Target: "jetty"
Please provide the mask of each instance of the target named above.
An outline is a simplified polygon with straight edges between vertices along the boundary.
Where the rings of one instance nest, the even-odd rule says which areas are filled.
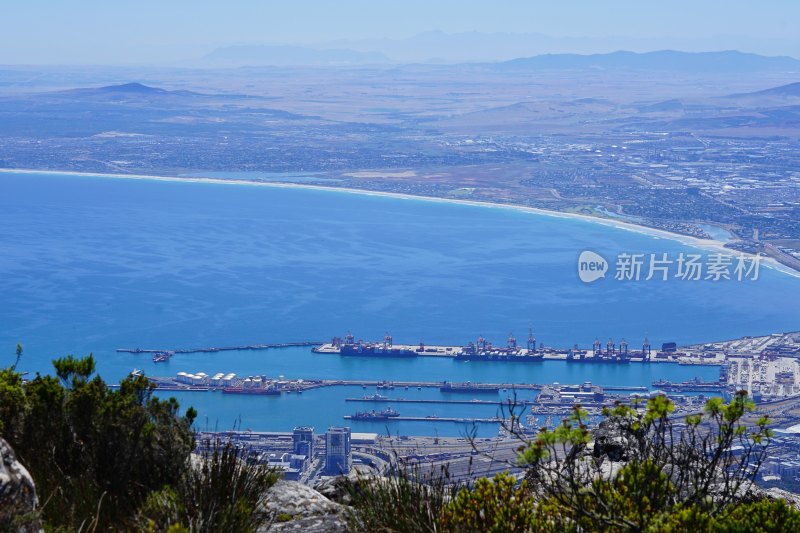
[[[441,389],[446,382],[442,381],[427,382],[374,380],[336,380],[314,379],[269,379],[264,376],[260,376],[262,380],[274,381],[283,392],[300,392],[324,387],[359,386],[363,389],[374,388],[380,390],[415,389]],[[242,381],[244,377],[233,374],[217,373],[226,377],[218,380],[203,373],[188,376],[192,379],[183,379],[180,375],[166,377],[148,376],[149,380],[154,383],[157,389],[170,390],[214,391],[224,384],[230,386]],[[474,383],[473,386],[486,388],[512,394],[518,391],[539,391],[552,385],[528,383]],[[407,403],[453,403],[476,404],[482,403],[500,405],[508,404],[508,400],[465,400],[409,399]],[[613,386],[603,388],[610,390],[633,392],[645,394],[649,388],[642,386]],[[376,401],[367,399],[349,398],[348,401]]]
[[[493,400],[482,400],[478,399],[466,400],[430,399],[417,399],[378,397],[365,397],[361,398],[344,398],[348,402],[363,402],[386,403],[432,404],[453,404],[476,405],[493,405],[497,406],[508,405],[510,400],[503,401]],[[521,400],[517,399],[515,405],[533,405],[535,402],[528,400]]]
[[[430,422],[443,422],[466,423],[500,423],[504,421],[504,419],[499,417],[485,418],[450,417],[440,417],[433,415],[425,417],[408,417],[402,416],[392,417],[385,420],[381,420],[378,422],[399,421]],[[351,415],[345,415],[343,419],[358,421]]]
[[[178,354],[205,353],[211,353],[229,351],[262,350],[295,347],[310,347],[319,346],[323,344],[322,342],[308,341],[302,341],[298,342],[274,343],[232,346],[214,347],[207,347],[179,349],[153,349],[131,348],[117,348],[116,352],[120,353],[143,354],[158,354],[162,353],[171,355]]]

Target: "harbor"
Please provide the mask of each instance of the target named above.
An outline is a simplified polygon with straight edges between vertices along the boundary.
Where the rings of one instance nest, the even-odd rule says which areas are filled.
[[[536,342],[536,353],[545,354],[533,364],[512,364],[533,362],[521,356],[527,348],[516,346],[512,335],[501,350],[482,338],[462,346],[439,344],[395,344],[389,334],[380,342],[364,342],[351,337],[324,344],[278,343],[251,346],[268,346],[262,357],[253,357],[253,350],[228,350],[222,367],[214,349],[204,347],[201,352],[188,349],[171,350],[165,362],[151,366],[140,360],[159,394],[176,394],[182,403],[205,406],[205,413],[215,412],[209,408],[224,398],[225,405],[236,398],[252,398],[249,418],[253,418],[260,401],[269,402],[271,417],[297,402],[304,406],[327,399],[327,424],[344,416],[357,427],[413,434],[432,432],[454,436],[472,424],[487,428],[512,407],[541,422],[548,417],[558,420],[571,414],[577,404],[591,417],[598,417],[606,406],[646,399],[653,394],[666,394],[676,403],[679,413],[692,413],[707,396],[726,396],[731,390],[725,351],[705,345],[682,348],[671,342],[651,350],[649,362],[678,364],[627,364],[648,362],[635,356],[643,350],[633,350],[625,343],[594,343],[590,350],[548,348]],[[377,413],[357,417],[345,405],[375,405]],[[480,353],[492,349],[489,358],[465,360],[456,356],[474,350]],[[165,350],[141,349],[127,352],[134,357],[145,355],[161,356]],[[395,416],[380,416],[383,408],[403,411]],[[171,376],[156,370],[160,368],[182,370]],[[487,430],[479,430],[481,435],[492,434]],[[602,360],[590,361],[598,353]],[[225,372],[210,372],[216,367]]]

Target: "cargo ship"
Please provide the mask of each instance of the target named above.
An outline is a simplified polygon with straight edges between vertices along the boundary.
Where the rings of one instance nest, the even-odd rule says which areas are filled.
[[[342,356],[372,357],[379,358],[412,358],[418,355],[416,351],[408,347],[399,347],[393,346],[393,341],[391,336],[387,334],[384,338],[382,343],[365,342],[361,340],[356,341],[352,334],[348,332],[344,339],[338,338],[334,338],[331,344],[333,347],[338,348],[338,353]]]
[[[599,340],[595,339],[591,351],[578,349],[577,345],[567,353],[566,359],[568,362],[618,364],[623,364],[630,363],[632,354],[628,350],[628,343],[622,338],[618,349],[613,340],[609,338],[604,351]],[[646,343],[643,348],[642,356],[643,360],[649,360],[649,344]],[[647,349],[646,358],[645,357],[645,348]]]
[[[339,354],[343,356],[355,356],[385,358],[407,358],[416,357],[417,353],[410,349],[388,346],[384,344],[361,343],[350,345],[341,345]]]
[[[481,335],[475,342],[470,342],[462,348],[460,352],[455,355],[454,360],[459,361],[494,362],[539,362],[544,360],[544,348],[537,349],[536,344],[536,340],[533,335],[532,331],[529,331],[527,349],[521,347],[517,345],[517,341],[513,334],[509,334],[506,347],[498,347],[494,346]]]
[[[499,392],[499,387],[494,386],[468,382],[460,383],[448,382],[444,382],[440,389],[441,392],[450,393],[491,393],[495,394]]]
[[[719,381],[704,381],[698,378],[695,378],[690,380],[682,382],[672,382],[665,380],[657,380],[652,382],[652,386],[667,392],[681,392],[685,391],[692,392],[721,392],[726,388],[726,384]]]
[[[544,360],[544,353],[508,353],[496,352],[470,353],[465,351],[458,354],[453,358],[457,361],[490,362],[540,362]]]
[[[390,419],[399,417],[401,415],[392,408],[388,408],[379,412],[374,410],[370,411],[357,412],[353,415],[343,417],[346,419],[364,421],[385,421]]]

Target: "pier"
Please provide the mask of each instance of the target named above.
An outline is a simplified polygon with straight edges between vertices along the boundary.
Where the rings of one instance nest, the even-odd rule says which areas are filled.
[[[391,381],[379,380],[348,380],[290,379],[269,379],[265,380],[274,383],[281,392],[301,392],[323,387],[342,386],[359,386],[363,389],[374,388],[381,390],[436,388],[440,389],[446,382],[442,381],[434,382]],[[222,385],[206,378],[188,384],[179,380],[175,377],[147,377],[159,390],[192,391],[212,391],[219,390]],[[516,383],[473,383],[474,386],[497,389],[497,392],[532,391],[540,391],[548,385],[542,384]],[[507,404],[502,400],[482,400],[478,402],[471,400],[411,400],[407,402],[430,403],[464,403],[473,404],[482,402],[493,404]],[[613,386],[603,388],[608,391],[618,391],[648,393],[649,388],[641,386]],[[238,376],[231,379],[229,385],[239,386],[244,378]],[[349,398],[348,401],[371,401],[366,399]]]
[[[452,417],[440,417],[436,416],[418,417],[412,417],[397,416],[379,420],[366,420],[370,422],[408,421],[421,422],[443,422],[466,423],[497,423],[504,422],[502,418],[495,417],[489,418],[474,418]],[[349,420],[353,419],[353,415],[346,415],[342,418]],[[365,421],[365,420],[356,420],[354,421]]]
[[[131,348],[117,348],[116,352],[120,353],[143,354],[155,354],[162,353],[171,355],[178,354],[203,353],[211,353],[229,351],[262,350],[293,347],[311,347],[324,345],[322,342],[306,341],[299,342],[273,343],[234,346],[214,347],[208,347],[181,349],[153,349]]]
[[[471,399],[473,400],[457,400],[435,399],[417,399],[395,398],[389,398],[365,397],[363,398],[344,398],[348,402],[363,402],[386,403],[432,404],[454,404],[477,405],[494,405],[499,406],[504,405],[508,405],[509,401],[487,400]],[[533,405],[534,402],[527,400],[516,400],[516,405]]]
[[[572,414],[575,404],[566,403],[561,404],[553,403],[542,403],[530,400],[508,399],[504,401],[475,399],[471,400],[418,399],[392,398],[375,398],[365,397],[363,398],[345,398],[346,402],[424,404],[433,405],[437,404],[454,405],[493,405],[499,407],[521,407],[530,408],[527,413],[535,415],[553,415],[564,416]],[[581,404],[581,408],[587,411],[590,416],[599,415],[604,407],[613,407],[615,400],[624,401],[628,398],[611,396],[601,403],[586,402]]]

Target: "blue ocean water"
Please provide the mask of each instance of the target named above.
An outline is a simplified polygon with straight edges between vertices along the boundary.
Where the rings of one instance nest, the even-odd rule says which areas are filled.
[[[718,369],[671,365],[573,366],[557,362],[528,365],[491,365],[443,360],[387,361],[340,359],[299,349],[183,355],[157,367],[144,356],[115,353],[117,347],[168,348],[325,339],[349,331],[370,340],[390,331],[396,341],[461,344],[481,334],[499,343],[512,331],[522,340],[532,325],[540,341],[553,346],[589,345],[595,338],[624,337],[636,347],[648,333],[655,346],[666,341],[687,343],[798,329],[800,280],[764,267],[757,282],[617,282],[609,278],[589,285],[579,282],[575,263],[581,250],[591,249],[611,258],[621,252],[676,254],[690,249],[680,243],[583,221],[550,217],[501,208],[360,195],[345,192],[204,183],[114,179],[46,173],[0,173],[0,361],[10,361],[17,341],[26,345],[21,370],[45,372],[56,355],[95,353],[101,375],[115,381],[137,366],[152,375],[204,371],[291,377],[550,382],[591,381],[602,384],[646,384],[655,379],[715,378]],[[181,394],[179,398],[196,406],[211,425],[227,426],[234,419],[255,430],[284,430],[308,422],[321,428],[364,406],[343,402],[353,391],[328,389],[290,398],[220,398],[221,394]],[[456,425],[420,423],[400,426],[411,433],[458,434]]]

